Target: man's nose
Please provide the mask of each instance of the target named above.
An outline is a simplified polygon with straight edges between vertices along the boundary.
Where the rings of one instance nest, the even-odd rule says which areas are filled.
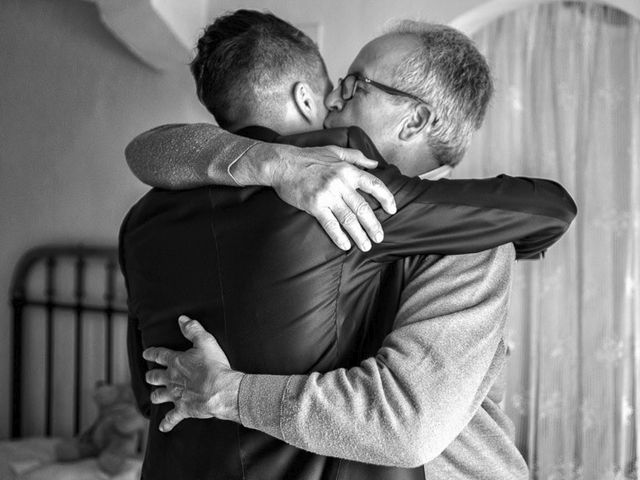
[[[340,85],[338,85],[326,96],[325,101],[325,107],[330,111],[341,111],[345,103],[342,99],[340,93]]]

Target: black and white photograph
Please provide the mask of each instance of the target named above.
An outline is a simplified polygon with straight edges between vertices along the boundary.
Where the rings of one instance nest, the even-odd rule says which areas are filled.
[[[640,0],[0,0],[0,333],[0,480],[638,480],[640,456]]]

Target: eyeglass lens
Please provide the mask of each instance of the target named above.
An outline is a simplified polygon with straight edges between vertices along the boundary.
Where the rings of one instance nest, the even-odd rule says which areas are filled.
[[[356,80],[357,82],[356,76],[351,74],[352,75],[348,75],[343,79],[341,79],[341,96],[344,101],[347,101],[353,98],[355,92],[356,84]]]

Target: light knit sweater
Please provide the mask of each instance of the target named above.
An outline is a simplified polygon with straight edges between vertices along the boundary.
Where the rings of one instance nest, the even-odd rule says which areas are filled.
[[[262,431],[300,448],[320,454],[376,464],[409,467],[425,464],[425,479],[511,480],[529,478],[526,464],[514,444],[512,424],[498,404],[503,396],[498,381],[505,359],[504,333],[514,256],[513,246],[507,245],[492,250],[470,255],[416,257],[405,261],[406,286],[392,332],[385,339],[375,358],[366,359],[357,367],[307,375],[276,376],[272,375],[245,375],[240,387],[239,404],[241,421],[244,426]]]

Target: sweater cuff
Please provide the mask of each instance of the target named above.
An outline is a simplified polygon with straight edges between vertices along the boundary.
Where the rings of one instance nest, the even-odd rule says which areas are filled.
[[[231,169],[249,150],[260,142],[248,138],[237,136],[232,139],[225,137],[216,141],[211,140],[212,133],[211,128],[203,128],[198,132],[200,135],[196,141],[192,142],[197,150],[196,154],[199,161],[207,166],[207,177],[211,180],[218,180],[227,177],[232,181],[231,185],[241,186],[236,179],[231,173]],[[224,159],[224,165],[216,160]]]
[[[267,375],[245,374],[241,381],[238,394],[238,403],[240,422],[243,426],[261,431],[284,441],[281,428],[282,402],[290,377],[282,375]]]
[[[227,172],[228,176],[232,179],[237,186],[244,186],[244,184],[238,181],[232,172],[232,169],[239,160],[242,159],[245,154],[252,148],[258,144],[258,142],[249,143],[247,147],[245,144],[241,145],[245,148],[238,150],[240,152],[236,157],[227,167]],[[235,155],[238,152],[234,152]]]

